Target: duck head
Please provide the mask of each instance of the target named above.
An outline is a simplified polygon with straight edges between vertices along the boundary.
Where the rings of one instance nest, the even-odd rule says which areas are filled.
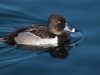
[[[61,35],[64,30],[66,22],[66,20],[63,16],[54,14],[55,15],[51,15],[49,16],[47,26],[49,31],[54,34],[57,35]]]

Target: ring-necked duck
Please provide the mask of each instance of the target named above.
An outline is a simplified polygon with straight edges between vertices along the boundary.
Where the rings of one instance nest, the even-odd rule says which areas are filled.
[[[66,20],[63,16],[55,14],[50,16],[49,15],[48,21],[46,25],[39,25],[31,26],[24,28],[22,28],[13,32],[12,32],[2,39],[5,40],[7,42],[9,42],[19,44],[31,45],[35,45],[40,46],[38,45],[52,44],[57,45],[67,43],[69,43],[71,39],[71,35],[67,32],[65,30],[72,32],[76,32],[75,31],[74,27],[73,29],[68,26],[66,22]]]

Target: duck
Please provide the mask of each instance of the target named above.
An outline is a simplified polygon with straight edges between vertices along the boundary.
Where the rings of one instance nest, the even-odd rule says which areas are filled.
[[[29,45],[35,45],[37,46],[50,44],[55,45],[57,46],[62,44],[69,43],[72,37],[71,36],[69,32],[75,32],[75,29],[70,27],[71,26],[68,26],[66,19],[61,15],[57,14],[53,14],[49,16],[48,19],[47,24],[45,25],[33,25],[23,28],[21,28],[10,33],[6,36],[1,39],[4,41],[10,43],[18,44]]]

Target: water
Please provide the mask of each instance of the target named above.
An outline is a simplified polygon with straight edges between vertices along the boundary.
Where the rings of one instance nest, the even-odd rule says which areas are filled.
[[[80,34],[82,35],[80,39],[76,42],[73,45],[73,43],[69,46],[50,49],[46,49],[46,48],[42,50],[33,50],[23,49],[23,47],[19,48],[15,47],[16,46],[11,46],[4,43],[0,43],[0,75],[96,75],[100,75],[100,38],[99,32],[100,34],[100,19],[99,21],[100,15],[100,1],[98,0],[73,0],[62,0],[64,1],[58,0],[49,0],[51,1],[43,0],[9,0],[3,1],[5,0],[0,0],[0,37],[4,37],[5,36],[12,31],[16,30],[17,29],[29,26],[33,24],[46,24],[48,16],[52,14],[62,14],[65,18],[66,16],[69,25],[79,30]],[[63,59],[56,57],[58,56],[54,54],[56,49],[61,49],[60,53],[61,52],[64,53],[64,54],[66,58],[63,58]]]

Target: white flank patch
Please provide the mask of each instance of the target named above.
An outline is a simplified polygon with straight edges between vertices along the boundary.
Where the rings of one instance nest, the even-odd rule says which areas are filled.
[[[58,40],[57,42],[58,38],[57,36],[54,38],[47,39],[49,38],[42,39],[42,38],[37,36],[32,33],[28,32],[23,32],[21,33],[16,37],[15,36],[15,40],[17,43],[18,44],[31,45],[37,45],[38,46],[45,45],[50,44],[48,45],[52,44],[54,47],[54,45],[57,46]]]
[[[66,22],[64,30],[67,31],[71,32],[75,32],[75,28],[71,28]]]

